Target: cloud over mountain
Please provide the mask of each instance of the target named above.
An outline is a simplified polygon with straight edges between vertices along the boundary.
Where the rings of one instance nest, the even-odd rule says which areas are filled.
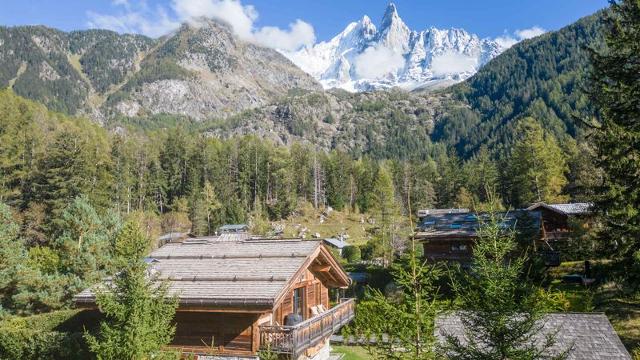
[[[301,68],[319,80],[325,88],[339,87],[351,91],[361,91],[398,86],[409,89],[438,82],[444,84],[463,80],[474,74],[481,66],[500,53],[504,48],[497,42],[490,39],[482,39],[461,29],[437,29],[432,27],[421,31],[410,30],[399,15],[396,7],[392,2],[387,8],[378,26],[374,25],[368,16],[350,24],[339,34],[328,41],[305,47],[295,52],[279,49]]]
[[[91,11],[87,13],[88,25],[93,28],[102,28],[124,33],[138,33],[153,37],[158,37],[173,32],[184,22],[197,23],[199,18],[207,18],[217,20],[229,24],[238,38],[265,46],[291,51],[295,50],[305,45],[312,45],[315,41],[315,31],[311,25],[299,19],[290,24],[288,30],[272,26],[256,27],[255,23],[260,13],[251,5],[245,5],[239,0],[172,0],[169,7],[157,6],[152,8],[144,0],[113,0],[112,5],[118,9],[116,14],[104,14]]]

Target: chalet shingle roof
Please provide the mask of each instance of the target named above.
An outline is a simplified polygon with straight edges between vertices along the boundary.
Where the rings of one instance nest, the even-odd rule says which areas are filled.
[[[551,204],[547,204],[543,202],[539,202],[531,205],[525,210],[536,210],[540,208],[547,208],[551,210],[558,211],[566,215],[583,215],[591,213],[593,209],[593,203],[567,203]]]
[[[567,360],[599,360],[603,359],[614,360],[630,360],[631,356],[625,348],[606,316],[600,313],[555,313],[547,315],[540,321],[544,321],[542,333],[538,335],[536,341],[541,341],[545,335],[557,332],[555,339],[557,343],[549,350],[551,354],[557,354],[567,349],[571,349]],[[456,337],[464,343],[466,339],[463,325],[458,314],[450,314],[445,316],[441,316],[436,319],[436,335],[441,342],[447,333]]]
[[[564,204],[550,204],[548,205],[563,212],[569,215],[577,215],[588,214],[592,211],[593,205],[592,203],[568,203]]]
[[[161,279],[168,279],[170,283],[170,290],[177,294],[182,305],[239,305],[272,306],[292,278],[318,249],[321,245],[321,241],[283,240],[255,240],[219,241],[211,239],[192,239],[186,243],[170,243],[152,252],[148,257],[155,260],[151,265],[151,271],[156,272]],[[90,288],[73,298],[79,304],[91,304],[95,302],[95,298]]]

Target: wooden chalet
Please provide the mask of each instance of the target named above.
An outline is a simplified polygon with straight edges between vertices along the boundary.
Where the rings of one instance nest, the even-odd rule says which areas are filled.
[[[329,359],[329,337],[354,317],[354,300],[342,299],[335,303],[330,301],[329,288],[347,288],[351,280],[328,249],[319,241],[251,239],[246,236],[228,237],[191,239],[181,243],[170,243],[152,252],[149,257],[152,271],[158,271],[161,278],[169,280],[171,291],[179,297],[179,305],[175,318],[177,331],[170,347],[179,349],[185,354],[194,354],[203,359],[256,359],[259,351],[266,349],[284,355],[289,359]],[[78,307],[95,307],[95,298],[90,288],[73,298]]]
[[[471,261],[473,245],[478,237],[477,231],[481,224],[489,219],[489,215],[484,213],[474,213],[467,209],[432,209],[419,211],[416,238],[423,244],[424,256],[431,261],[447,261],[467,264]],[[556,265],[559,261],[557,246],[568,239],[570,234],[569,218],[588,215],[592,204],[585,203],[563,204],[551,204],[537,203],[528,208],[504,212],[496,214],[501,227],[512,229],[531,238],[533,247],[544,257],[548,265]]]
[[[548,204],[540,202],[532,205],[525,210],[530,211],[540,211],[543,219],[542,226],[542,238],[549,243],[559,241],[564,241],[568,239],[571,231],[569,221],[572,218],[584,218],[591,214],[593,204],[589,203],[576,203],[554,204]]]
[[[464,209],[460,211],[437,211],[428,213],[419,218],[415,239],[423,244],[424,256],[428,261],[441,261],[456,262],[466,265],[471,262],[473,246],[478,237],[478,229],[483,222],[489,221],[489,214],[477,214]],[[538,239],[540,231],[541,213],[536,211],[529,211],[517,210],[495,214],[500,222],[500,226],[504,228],[514,228],[523,233],[528,233],[532,239]]]

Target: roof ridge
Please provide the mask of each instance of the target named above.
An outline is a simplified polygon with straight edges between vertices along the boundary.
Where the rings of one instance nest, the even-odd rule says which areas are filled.
[[[293,252],[288,254],[278,254],[272,255],[270,254],[266,255],[262,254],[250,255],[206,255],[169,255],[149,256],[152,258],[158,260],[197,260],[220,259],[254,259],[277,258],[295,258],[299,257],[301,258],[305,258],[309,256],[308,254],[298,253]]]

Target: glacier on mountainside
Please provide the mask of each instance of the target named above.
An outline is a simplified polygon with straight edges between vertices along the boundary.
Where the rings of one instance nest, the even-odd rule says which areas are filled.
[[[351,23],[339,34],[330,40],[292,52],[282,53],[303,70],[313,76],[326,88],[341,88],[352,92],[373,90],[393,87],[397,86],[409,90],[420,88],[435,88],[461,81],[473,75],[479,68],[504,50],[496,41],[481,38],[462,29],[437,29],[433,27],[422,31],[412,31],[400,17],[394,4],[389,3],[379,27],[375,26],[369,17],[365,15],[361,20]]]

